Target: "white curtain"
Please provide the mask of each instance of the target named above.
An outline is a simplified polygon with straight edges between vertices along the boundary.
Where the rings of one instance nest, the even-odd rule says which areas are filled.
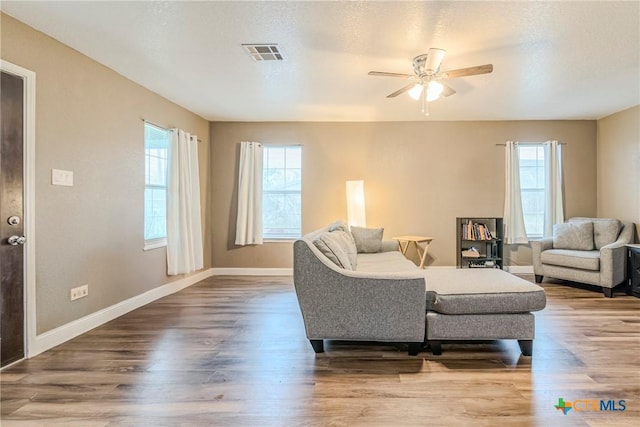
[[[552,236],[553,232],[553,225],[564,222],[563,199],[562,149],[559,141],[548,141],[544,143],[545,175],[545,204],[544,227],[544,237]]]
[[[518,146],[517,142],[507,141],[505,145],[505,200],[503,226],[504,224],[504,238],[506,244],[525,244],[529,242],[526,234],[522,204],[520,181],[519,158]]]
[[[173,275],[189,273],[203,268],[203,249],[202,242],[200,196],[197,137],[178,129],[172,129],[172,138],[169,150],[169,170],[167,196],[167,253],[168,275]]]
[[[235,244],[240,245],[263,244],[262,229],[262,197],[263,163],[263,148],[261,144],[256,142],[241,142],[239,166],[238,195],[238,201]]]

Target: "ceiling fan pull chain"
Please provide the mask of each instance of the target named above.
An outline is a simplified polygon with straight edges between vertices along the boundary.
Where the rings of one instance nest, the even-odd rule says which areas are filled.
[[[422,92],[422,113],[426,115],[424,116],[428,116],[429,114],[427,96],[427,86],[424,86]]]

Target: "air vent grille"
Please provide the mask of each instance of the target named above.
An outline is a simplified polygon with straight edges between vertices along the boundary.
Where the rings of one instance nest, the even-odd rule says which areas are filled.
[[[243,49],[257,62],[264,61],[282,61],[283,59],[282,53],[278,45],[279,44],[242,44]]]

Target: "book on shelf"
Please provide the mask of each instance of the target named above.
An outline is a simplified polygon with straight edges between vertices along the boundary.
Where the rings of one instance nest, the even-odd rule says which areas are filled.
[[[465,240],[492,240],[493,237],[489,228],[486,224],[482,223],[476,223],[470,220],[462,225],[462,238]]]

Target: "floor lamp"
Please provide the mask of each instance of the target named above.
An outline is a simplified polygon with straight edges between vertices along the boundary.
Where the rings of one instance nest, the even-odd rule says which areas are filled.
[[[366,227],[365,205],[364,190],[364,180],[353,180],[351,181],[346,181],[347,211],[348,226]]]

